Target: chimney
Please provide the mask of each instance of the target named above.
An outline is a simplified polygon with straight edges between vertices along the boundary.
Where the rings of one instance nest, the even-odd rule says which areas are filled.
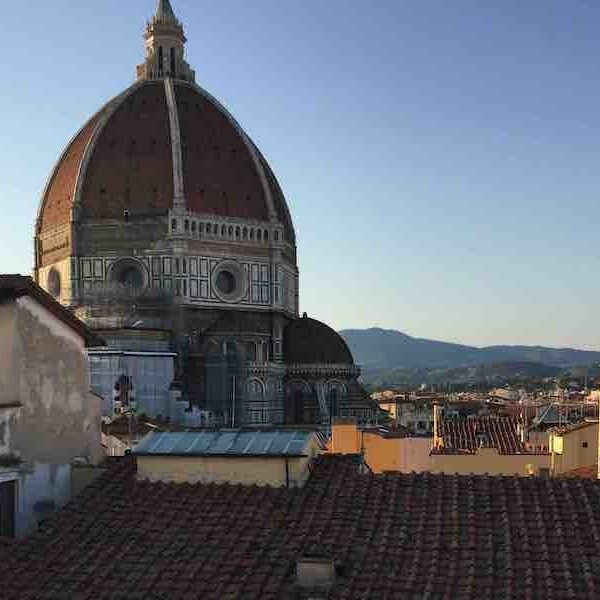
[[[433,409],[433,434],[432,445],[434,449],[443,447],[443,439],[441,435],[441,415],[442,407],[436,402],[434,402]]]
[[[314,557],[307,556],[299,559],[296,566],[296,582],[299,587],[310,590],[321,589],[327,589],[333,586],[335,579],[336,570],[334,561],[330,558]]]

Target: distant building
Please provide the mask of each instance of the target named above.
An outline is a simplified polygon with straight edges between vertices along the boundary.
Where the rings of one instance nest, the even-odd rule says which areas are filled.
[[[347,420],[336,420],[333,425],[328,450],[334,454],[361,454],[365,462],[374,473],[395,472],[407,473],[429,471],[430,463],[431,437],[415,435],[405,428],[398,426],[359,426],[355,421]]]
[[[443,418],[440,407],[436,405],[434,431],[430,471],[437,473],[486,474],[494,475],[549,476],[551,463],[548,447],[537,447],[528,443],[526,428],[515,417],[495,416],[474,416],[463,418]]]
[[[0,274],[0,536],[21,536],[32,530],[51,511],[69,500],[74,482],[73,462],[95,465],[101,459],[100,428],[100,399],[90,392],[86,346],[102,344],[96,335],[28,277]]]

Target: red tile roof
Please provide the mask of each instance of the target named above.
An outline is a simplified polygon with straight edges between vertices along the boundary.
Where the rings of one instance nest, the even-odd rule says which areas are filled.
[[[306,486],[295,490],[221,485],[153,484],[134,480],[131,463],[125,460],[85,490],[84,494],[28,540],[1,549],[0,576],[2,598],[65,598],[82,599],[123,598],[282,599],[303,597],[294,586],[294,568],[299,557],[319,555],[335,560],[340,572],[329,596],[333,599],[423,598],[439,599],[530,598],[599,598],[600,586],[600,483],[581,479],[547,480],[532,478],[414,474],[360,474],[355,457],[322,456]]]
[[[596,464],[580,467],[567,472],[563,475],[566,477],[577,477],[591,479],[596,480],[598,476],[598,465]]]
[[[443,419],[439,425],[438,434],[443,438],[443,448],[437,451],[452,452],[465,452],[472,453],[481,447],[497,449],[500,454],[511,454],[524,453],[528,451],[525,446],[520,440],[518,432],[518,420],[513,417],[479,416],[478,417],[456,418]]]
[[[80,189],[81,218],[90,220],[123,218],[124,211],[129,210],[132,217],[164,216],[172,206],[174,192],[171,129],[164,82],[159,80],[136,84],[104,106],[80,131],[70,142],[55,168],[42,198],[37,229],[38,234],[70,223],[78,189]],[[197,86],[178,81],[174,85],[180,129],[184,184],[188,208],[191,212],[268,222],[270,218],[268,196],[272,199],[273,207],[285,229],[286,240],[295,245],[295,232],[284,194],[265,158],[224,108],[205,91]]]

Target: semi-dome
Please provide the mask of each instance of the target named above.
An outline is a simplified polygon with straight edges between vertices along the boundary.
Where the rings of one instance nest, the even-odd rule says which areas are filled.
[[[284,332],[284,361],[289,364],[322,364],[353,365],[354,363],[352,355],[345,341],[337,332],[327,325],[317,320],[305,316],[288,324]]]
[[[166,214],[182,196],[186,210],[195,213],[262,221],[277,220],[283,224],[287,241],[294,243],[295,237],[289,210],[278,182],[262,154],[232,117],[208,92],[191,82],[170,80],[139,81],[107,104],[85,124],[68,145],[53,172],[43,195],[38,221],[38,233],[71,222],[73,210],[79,219],[121,219],[125,211],[132,217]]]

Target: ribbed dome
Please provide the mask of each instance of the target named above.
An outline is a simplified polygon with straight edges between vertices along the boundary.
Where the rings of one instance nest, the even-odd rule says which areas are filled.
[[[292,322],[284,330],[284,359],[287,364],[355,364],[352,355],[345,341],[337,332],[322,322],[309,318],[305,316]]]
[[[177,176],[182,185],[187,210],[191,212],[261,221],[277,220],[284,224],[286,240],[295,244],[294,230],[286,201],[274,175],[261,153],[227,111],[209,94],[197,85],[179,80],[138,82],[106,105],[88,121],[68,145],[51,175],[42,199],[37,226],[38,233],[69,223],[75,214],[78,220],[121,219],[126,209],[132,217],[139,216],[165,215],[173,206]],[[172,85],[173,97],[169,99],[169,85]]]

